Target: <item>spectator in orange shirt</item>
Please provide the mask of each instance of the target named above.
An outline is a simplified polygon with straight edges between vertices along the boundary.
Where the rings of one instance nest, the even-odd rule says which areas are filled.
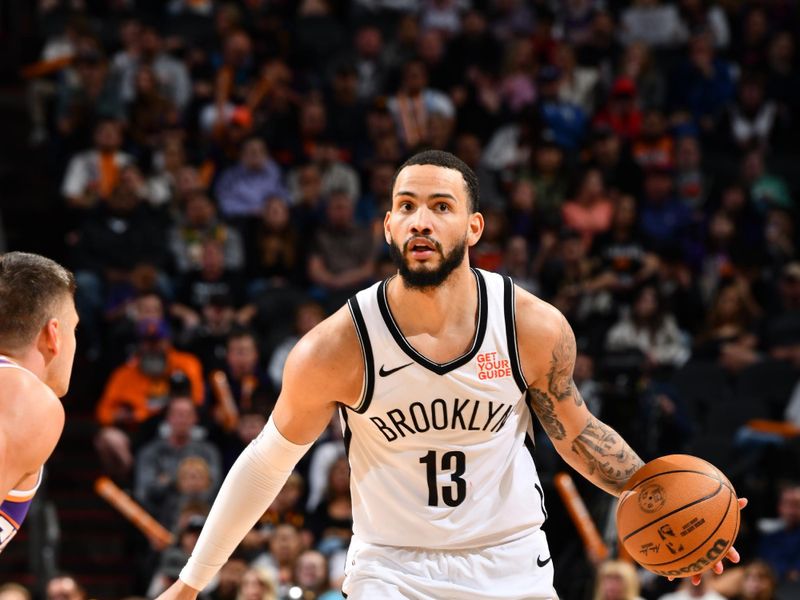
[[[191,398],[198,406],[202,404],[204,391],[202,365],[194,355],[176,350],[172,346],[168,326],[164,320],[144,320],[137,325],[138,347],[133,357],[112,372],[97,408],[96,415],[102,427],[96,439],[96,448],[105,467],[110,474],[124,480],[130,472],[133,461],[130,438],[144,421],[162,411],[168,398],[170,376],[179,371],[185,374],[189,381]]]

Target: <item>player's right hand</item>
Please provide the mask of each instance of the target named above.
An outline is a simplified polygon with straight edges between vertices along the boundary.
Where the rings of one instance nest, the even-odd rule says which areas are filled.
[[[189,586],[179,579],[160,595],[158,596],[156,600],[195,600],[199,593],[199,591]]]

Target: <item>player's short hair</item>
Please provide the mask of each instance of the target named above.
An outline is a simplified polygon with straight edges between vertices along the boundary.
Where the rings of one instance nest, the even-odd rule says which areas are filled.
[[[10,252],[0,256],[0,338],[0,345],[7,348],[16,349],[22,348],[33,342],[48,320],[54,317],[60,302],[67,298],[73,298],[76,286],[74,275],[68,270],[51,259],[35,254],[20,252]]]
[[[399,174],[405,167],[419,165],[431,165],[454,170],[460,172],[463,178],[469,201],[469,207],[470,212],[475,212],[479,210],[479,186],[477,176],[469,166],[456,156],[448,152],[437,150],[425,150],[414,155],[403,163],[396,171],[392,183],[393,189]]]

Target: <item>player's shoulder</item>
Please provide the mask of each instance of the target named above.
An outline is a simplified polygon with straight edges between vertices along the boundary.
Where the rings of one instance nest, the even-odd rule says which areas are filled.
[[[1,368],[0,373],[0,396],[3,400],[0,404],[0,413],[12,412],[16,414],[19,408],[24,408],[30,412],[40,407],[47,409],[55,405],[62,407],[60,400],[49,386],[32,373],[22,368]]]
[[[339,400],[346,403],[351,395],[354,402],[359,394],[363,379],[363,362],[360,343],[348,308],[346,304],[316,326],[299,340],[288,357],[284,374],[284,382],[288,379],[296,385],[317,387],[323,386],[325,390],[336,394]]]
[[[551,368],[554,357],[558,357],[559,361],[574,361],[575,345],[575,337],[567,320],[557,308],[523,289],[515,287],[515,323],[519,350],[523,370],[529,383]]]
[[[564,327],[569,328],[569,324],[563,314],[554,306],[522,288],[515,286],[515,314],[518,334],[534,335],[537,339],[557,341],[563,334]]]
[[[65,415],[63,404],[53,391],[35,375],[25,370],[13,368],[0,369],[0,422],[5,440],[6,447],[15,448],[15,455],[20,456],[30,455],[33,463],[38,463],[46,458],[59,438],[64,425]],[[38,464],[32,466],[38,468]]]

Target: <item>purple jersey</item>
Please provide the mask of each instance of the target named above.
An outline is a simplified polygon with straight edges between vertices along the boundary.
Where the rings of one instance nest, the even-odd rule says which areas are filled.
[[[42,479],[43,467],[39,471],[35,486],[28,490],[11,490],[0,504],[0,553],[4,550],[9,541],[15,536],[27,514],[35,494],[38,489]],[[17,368],[27,372],[27,370],[6,357],[0,354],[0,368]]]
[[[27,514],[36,492],[41,482],[43,467],[41,467],[39,473],[36,484],[32,489],[26,491],[12,490],[0,504],[0,553],[4,550],[9,541],[15,536]]]

